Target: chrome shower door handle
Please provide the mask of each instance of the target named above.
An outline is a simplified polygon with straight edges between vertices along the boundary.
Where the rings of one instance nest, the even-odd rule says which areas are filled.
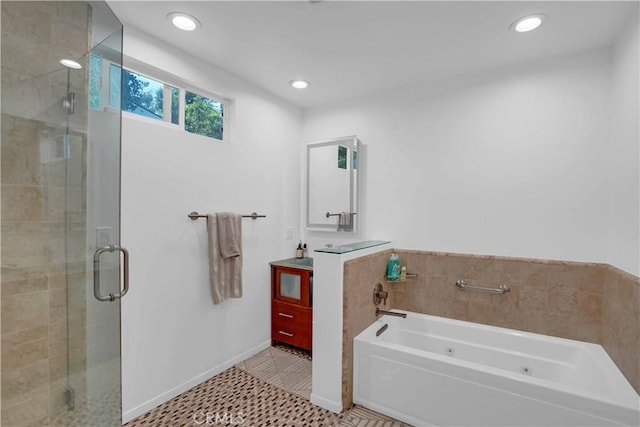
[[[96,249],[93,259],[93,271],[94,297],[100,301],[113,301],[122,298],[129,291],[129,254],[127,249],[116,245],[106,245]],[[123,256],[123,272],[124,276],[123,278],[124,286],[122,290],[115,294],[111,293],[107,296],[103,296],[100,291],[100,257],[103,252],[114,252],[116,251],[122,252]]]

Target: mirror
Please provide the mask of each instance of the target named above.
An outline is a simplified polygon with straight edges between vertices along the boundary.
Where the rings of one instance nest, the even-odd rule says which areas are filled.
[[[358,223],[362,213],[359,210],[358,190],[362,163],[361,143],[355,135],[332,140],[312,143],[307,144],[306,161],[306,228],[321,231],[346,232],[356,232]]]

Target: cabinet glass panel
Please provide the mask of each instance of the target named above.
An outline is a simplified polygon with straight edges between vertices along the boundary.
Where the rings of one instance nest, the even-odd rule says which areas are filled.
[[[299,300],[301,297],[301,276],[282,272],[280,278],[280,295],[286,297]]]

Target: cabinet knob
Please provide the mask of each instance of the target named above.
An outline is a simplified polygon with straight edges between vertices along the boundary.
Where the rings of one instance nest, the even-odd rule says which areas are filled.
[[[280,330],[278,332],[283,335],[290,337],[292,337],[295,335],[292,333],[290,333]]]

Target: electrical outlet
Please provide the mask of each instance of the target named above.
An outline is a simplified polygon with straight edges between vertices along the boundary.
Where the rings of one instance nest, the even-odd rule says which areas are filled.
[[[294,227],[292,226],[286,226],[284,229],[285,239],[288,240],[292,240],[293,238],[293,233]]]

